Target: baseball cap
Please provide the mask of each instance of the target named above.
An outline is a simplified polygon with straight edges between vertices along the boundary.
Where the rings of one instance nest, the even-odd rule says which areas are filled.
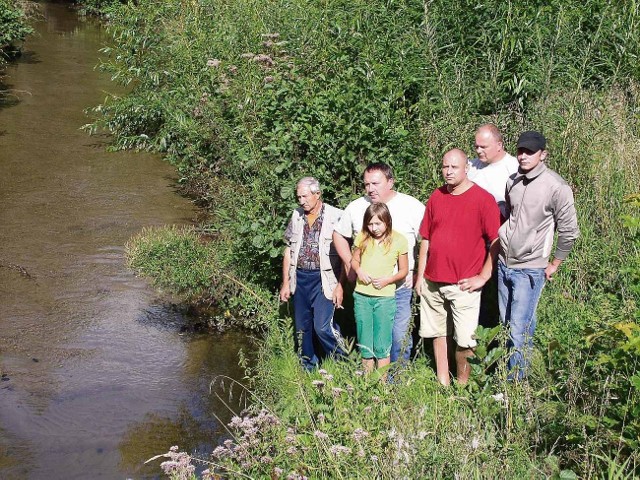
[[[544,136],[540,133],[536,131],[526,131],[521,134],[517,142],[517,148],[524,148],[536,152],[540,150],[544,150],[546,146],[546,140]]]

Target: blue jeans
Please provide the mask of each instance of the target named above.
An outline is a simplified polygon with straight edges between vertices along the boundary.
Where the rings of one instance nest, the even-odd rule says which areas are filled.
[[[509,335],[508,346],[511,351],[508,362],[509,372],[509,379],[523,379],[531,362],[533,343],[533,337],[536,326],[536,310],[540,296],[546,280],[544,268],[534,269],[516,269],[508,268],[499,260],[498,265],[498,295],[500,315],[502,324],[509,327]]]
[[[392,347],[389,361],[394,362],[401,360],[408,361],[410,357],[413,341],[412,334],[409,330],[411,315],[411,302],[413,290],[412,288],[403,287],[396,290],[395,296],[396,302],[396,313],[394,319],[392,338]]]
[[[296,288],[293,298],[294,315],[296,336],[296,348],[300,355],[303,366],[309,370],[316,366],[319,362],[319,357],[314,347],[314,332],[317,337],[322,348],[327,355],[345,356],[344,342],[338,326],[334,324],[333,318],[334,314],[334,306],[332,300],[326,298],[323,292],[320,270],[307,270],[297,269],[296,274]]]

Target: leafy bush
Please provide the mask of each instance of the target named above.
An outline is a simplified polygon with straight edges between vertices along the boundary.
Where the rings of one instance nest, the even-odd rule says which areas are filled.
[[[18,47],[18,43],[24,40],[27,35],[31,34],[33,30],[28,24],[28,17],[34,13],[35,8],[34,3],[25,1],[0,0],[0,67],[13,55]]]
[[[78,4],[80,13],[84,14],[103,15],[108,17],[111,11],[116,8],[120,4],[127,3],[127,0],[75,0],[75,3]]]
[[[511,140],[525,127],[543,128],[558,159],[570,166],[568,179],[581,189],[601,178],[604,186],[622,183],[606,176],[615,166],[597,172],[582,158],[612,139],[609,118],[592,109],[613,109],[608,90],[617,85],[623,107],[615,111],[633,114],[634,82],[640,79],[636,59],[639,52],[638,5],[627,2],[609,4],[598,1],[506,2],[445,2],[334,0],[322,3],[300,0],[294,2],[245,0],[223,3],[206,0],[199,2],[139,2],[113,7],[109,23],[114,42],[103,50],[107,56],[102,66],[117,81],[134,87],[128,96],[111,98],[95,110],[96,117],[89,129],[106,128],[115,134],[116,147],[163,151],[212,212],[209,226],[232,259],[239,276],[272,288],[278,280],[281,234],[289,214],[295,181],[305,174],[319,177],[327,200],[342,207],[360,192],[362,167],[371,160],[387,161],[395,168],[398,188],[424,199],[440,181],[437,164],[443,152],[453,146],[469,147],[476,124],[493,119]],[[606,206],[579,201],[586,218],[599,218]],[[618,172],[632,171],[633,163],[628,161]]]
[[[202,306],[211,306],[212,299],[216,299],[216,306],[224,305],[212,318],[212,326],[222,328],[231,324],[255,330],[264,330],[267,322],[277,314],[277,305],[273,296],[269,292],[254,285],[249,285],[233,276],[231,269],[209,244],[203,242],[199,235],[191,228],[166,227],[144,230],[128,242],[126,249],[130,268],[140,274],[153,279],[156,286],[180,298],[180,301]]]

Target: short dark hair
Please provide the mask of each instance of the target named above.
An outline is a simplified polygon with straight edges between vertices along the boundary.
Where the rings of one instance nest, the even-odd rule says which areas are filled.
[[[379,171],[383,173],[388,180],[394,179],[393,173],[391,167],[387,164],[383,162],[373,162],[368,164],[363,173],[369,173],[373,171]]]

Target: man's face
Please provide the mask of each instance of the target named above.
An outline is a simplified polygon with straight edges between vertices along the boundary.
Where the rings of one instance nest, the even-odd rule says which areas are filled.
[[[393,193],[392,188],[394,183],[393,179],[387,179],[383,172],[376,170],[364,173],[364,184],[366,193],[373,202],[386,202],[393,197]]]
[[[442,174],[446,184],[452,187],[455,187],[461,184],[467,177],[468,163],[467,159],[459,155],[451,155],[449,154],[444,156],[442,164]]]
[[[503,144],[496,139],[490,132],[481,130],[475,135],[475,149],[479,159],[485,163],[491,163],[495,161],[500,160],[503,155]]]
[[[518,148],[517,153],[517,158],[520,168],[521,172],[527,172],[531,170],[544,161],[547,155],[547,151],[543,150],[533,151],[526,148]]]
[[[302,185],[297,187],[296,193],[299,204],[307,214],[315,209],[320,199],[320,192],[312,193],[307,185]]]

